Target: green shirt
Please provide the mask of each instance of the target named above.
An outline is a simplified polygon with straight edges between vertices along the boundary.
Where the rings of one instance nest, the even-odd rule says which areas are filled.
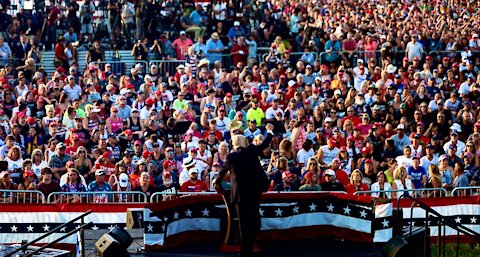
[[[262,109],[258,108],[255,109],[255,110],[252,108],[251,107],[248,111],[246,116],[248,121],[253,120],[253,119],[256,120],[257,126],[261,126],[262,122],[262,119],[265,118],[265,115]]]

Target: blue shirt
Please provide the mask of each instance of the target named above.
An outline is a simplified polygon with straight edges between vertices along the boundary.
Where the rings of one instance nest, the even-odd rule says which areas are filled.
[[[202,23],[205,23],[206,18],[200,14],[197,10],[195,10],[190,14],[190,18],[193,24],[200,26],[204,24]]]
[[[208,52],[208,51],[213,50],[217,50],[217,49],[222,51],[224,48],[224,46],[220,40],[217,40],[216,43],[213,39],[209,38],[211,39],[207,40],[206,47],[207,51],[206,56],[207,54],[207,59],[211,62],[209,63],[213,63],[216,61],[220,61],[222,60],[221,53],[212,52]]]
[[[91,192],[107,192],[112,191],[112,187],[106,182],[103,183],[103,185],[99,186],[95,180],[88,185],[88,191]]]
[[[423,186],[423,181],[422,179],[424,174],[426,177],[426,172],[424,168],[421,166],[420,166],[416,169],[412,166],[407,169],[407,174],[411,176],[412,183],[413,183],[416,189],[424,187]]]

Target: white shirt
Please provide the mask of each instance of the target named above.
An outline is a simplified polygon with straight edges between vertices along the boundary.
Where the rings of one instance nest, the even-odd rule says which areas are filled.
[[[200,180],[205,169],[208,165],[202,161],[197,159],[196,162],[195,167],[198,171],[198,177]],[[182,171],[179,176],[179,184],[181,185],[185,182],[189,180],[190,180],[190,178],[188,170],[182,169]]]
[[[429,168],[431,164],[435,164],[438,165],[439,163],[438,157],[435,155],[434,154],[432,160],[429,160],[427,156],[423,156],[420,160],[420,166],[422,166],[427,172],[427,176],[429,176]]]
[[[368,69],[364,68],[364,72],[365,73],[361,74],[360,69],[358,66],[353,69],[354,82],[354,86],[357,91],[359,91],[361,87],[361,83],[366,80],[366,79],[368,75]]]
[[[217,125],[217,129],[224,134],[224,133],[228,131],[228,127],[231,122],[231,120],[229,118],[225,117],[222,118],[224,119],[221,119],[218,117],[215,118]]]
[[[284,117],[284,113],[282,109],[278,107],[277,107],[276,111],[273,107],[269,107],[266,111],[265,114],[265,119],[269,120],[274,119],[275,119],[277,113],[281,113],[282,117]]]
[[[79,85],[75,84],[73,88],[69,85],[66,85],[63,90],[69,95],[69,99],[74,100],[74,99],[78,99],[80,96],[81,91],[82,93],[82,89]]]
[[[395,161],[396,160],[399,166],[404,166],[402,167],[408,168],[412,166],[413,165],[413,161],[411,157],[409,158],[408,159],[405,155],[401,155],[401,156],[396,157]]]
[[[314,156],[314,150],[312,149],[311,148],[308,152],[306,151],[302,148],[302,149],[298,151],[297,155],[297,159],[299,163],[305,164],[307,163],[309,158]]]
[[[470,91],[470,85],[466,82],[464,82],[460,85],[458,93],[463,95],[464,94],[468,94]]]
[[[215,18],[218,20],[222,21],[226,19],[226,6],[227,8],[226,2],[222,3],[217,3],[214,7],[214,11],[216,11],[220,12],[219,14],[215,14]]]
[[[45,161],[43,159],[39,165],[36,165],[36,164],[32,162],[32,169],[36,175],[37,177],[41,177],[41,170],[46,167],[48,167],[48,163]]]
[[[457,149],[456,154],[458,157],[464,151],[466,147],[465,143],[459,140],[458,139],[456,145]],[[453,142],[452,141],[448,141],[443,147],[444,151],[447,153],[450,146]]]

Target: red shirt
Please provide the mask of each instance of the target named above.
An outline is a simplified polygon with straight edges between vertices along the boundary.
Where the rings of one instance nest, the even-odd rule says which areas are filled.
[[[349,116],[347,116],[342,119],[342,125],[344,124],[346,120],[348,120],[352,121],[353,125],[353,127],[354,127],[361,123],[361,121],[359,117],[355,115],[351,117]]]
[[[57,19],[60,14],[60,10],[55,6],[54,6],[50,8],[49,18],[48,21],[48,25],[50,26],[54,25],[54,23]]]
[[[224,140],[223,139],[223,135],[220,131],[216,130],[214,131],[216,138],[220,141]],[[205,131],[203,135],[205,139],[206,138],[207,138],[209,133],[213,130],[208,130],[206,131]]]
[[[358,188],[352,184],[348,184],[346,187],[346,190],[347,194],[353,195],[355,192],[360,191],[368,191],[369,189],[367,185],[363,183],[361,183]]]
[[[100,163],[96,163],[95,165],[95,169],[100,169],[104,170],[106,178],[107,179],[109,178],[111,174],[114,174],[115,170],[115,165],[111,163],[109,164],[107,164],[102,162]]]
[[[60,60],[67,60],[67,58],[64,51],[65,48],[64,47],[61,43],[57,43],[55,46],[54,55],[55,53],[55,58],[59,59]]]
[[[208,189],[208,187],[204,181],[198,180],[197,180],[195,184],[190,181],[192,180],[188,180],[181,185],[181,191],[184,192],[198,192],[207,191]]]
[[[246,45],[240,46],[237,44],[236,44],[232,47],[231,51],[233,63],[234,66],[237,66],[238,63],[241,62],[245,65],[246,65],[249,52],[248,48]],[[238,53],[236,54],[232,54],[239,51],[243,51],[243,54]]]

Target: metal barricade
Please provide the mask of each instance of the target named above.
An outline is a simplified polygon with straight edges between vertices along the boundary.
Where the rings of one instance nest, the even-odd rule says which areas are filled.
[[[105,65],[110,63],[112,72],[117,76],[130,75],[130,70],[137,64],[142,64],[142,74],[146,74],[149,73],[149,66],[147,62],[142,60],[124,60],[120,61],[110,61],[94,62],[94,64],[98,65],[100,69],[100,70],[105,71]]]
[[[44,194],[40,191],[32,190],[0,190],[0,203],[27,203],[31,204],[38,203],[45,203],[45,198]]]
[[[453,196],[473,196],[480,195],[480,186],[474,186],[470,187],[458,187],[453,189],[450,195]]]
[[[440,197],[444,197],[448,195],[448,193],[445,189],[441,188],[419,188],[421,189],[388,190],[384,190],[362,191],[358,191],[353,194],[356,195],[370,196],[378,198],[378,194],[379,195],[383,193],[388,193],[392,194],[393,193],[397,194],[400,193],[402,194],[407,193],[416,198],[427,198]]]
[[[172,199],[183,196],[190,195],[215,195],[219,193],[215,192],[179,192],[174,189],[172,190],[160,192],[157,192],[151,195],[150,200],[151,203],[159,202]]]
[[[290,55],[290,62],[295,65],[297,61],[301,60],[305,62],[303,63],[307,62],[307,59],[303,57],[305,56],[303,55],[308,54],[305,52],[291,52]],[[309,52],[307,53],[313,55],[313,59],[312,63],[307,63],[312,65],[315,63],[313,63],[314,61],[319,59],[319,54],[315,52]],[[261,62],[265,62],[267,57],[269,54],[270,53],[266,53],[262,55],[262,57]]]
[[[179,65],[184,64],[185,64],[185,60],[153,60],[149,62],[149,66],[155,65],[157,66],[160,73],[166,77],[172,76],[176,73],[176,69]]]
[[[98,204],[107,203],[123,204],[126,203],[146,203],[148,199],[145,193],[141,192],[132,192],[126,191],[124,192],[57,192],[51,193],[48,197],[48,203],[100,203]]]

